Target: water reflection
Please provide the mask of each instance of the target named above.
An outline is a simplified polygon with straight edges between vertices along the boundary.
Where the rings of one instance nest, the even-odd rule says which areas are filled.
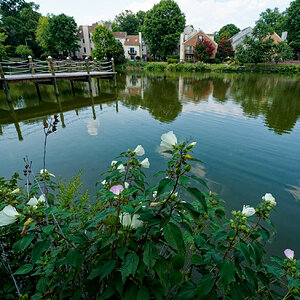
[[[36,86],[32,84],[17,84],[11,87],[12,104],[7,103],[2,90],[0,94],[0,135],[5,134],[5,124],[14,124],[20,140],[24,139],[18,122],[35,122],[48,115],[60,113],[63,127],[65,126],[63,113],[70,110],[75,110],[77,117],[81,108],[91,106],[92,119],[88,126],[90,134],[97,134],[98,122],[91,122],[96,119],[95,105],[100,104],[100,110],[104,103],[115,103],[116,111],[119,110],[118,99],[125,106],[132,110],[145,109],[157,120],[161,122],[173,122],[183,110],[183,106],[189,103],[196,104],[212,100],[222,106],[214,105],[214,109],[223,111],[222,104],[233,100],[242,110],[245,116],[255,118],[262,116],[267,127],[278,134],[288,133],[292,131],[300,115],[300,87],[299,78],[294,77],[254,74],[194,74],[190,76],[186,74],[161,74],[157,75],[149,74],[131,73],[127,74],[118,74],[118,86],[115,90],[110,80],[92,81],[90,86],[88,83],[63,81],[59,83],[60,96],[55,96],[52,86],[44,85]]]

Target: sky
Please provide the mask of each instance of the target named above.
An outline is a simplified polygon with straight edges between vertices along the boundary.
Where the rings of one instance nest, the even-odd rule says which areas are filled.
[[[201,29],[208,33],[212,33],[219,30],[223,26],[227,24],[232,23],[241,29],[249,26],[253,27],[261,12],[268,8],[273,8],[278,7],[281,13],[290,5],[291,0],[177,0],[178,5],[186,17],[186,25],[193,25],[195,29]],[[40,12],[44,15],[50,13],[57,14],[64,13],[75,18],[78,25],[90,25],[98,21],[104,20],[113,20],[116,15],[127,9],[136,12],[140,10],[146,11],[152,8],[160,0],[87,0],[83,1],[75,0],[32,0],[36,3],[40,5]]]

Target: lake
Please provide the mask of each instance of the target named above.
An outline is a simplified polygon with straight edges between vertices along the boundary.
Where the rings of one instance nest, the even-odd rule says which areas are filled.
[[[300,77],[258,74],[178,74],[125,73],[117,75],[117,90],[113,86],[113,82],[108,80],[100,80],[100,93],[95,81],[90,92],[87,83],[75,82],[73,93],[69,81],[59,82],[59,98],[55,97],[53,86],[40,85],[40,99],[37,94],[33,83],[11,85],[12,106],[6,102],[3,90],[0,91],[0,176],[9,177],[15,172],[22,174],[24,166],[23,158],[27,155],[33,162],[33,168],[37,173],[42,167],[43,143],[43,119],[58,112],[60,122],[56,133],[49,136],[48,140],[46,168],[52,173],[67,179],[84,169],[82,177],[85,186],[92,194],[96,191],[95,182],[103,178],[101,174],[119,153],[129,148],[134,149],[139,143],[144,147],[151,166],[145,171],[149,177],[167,165],[167,158],[160,153],[160,135],[172,129],[180,141],[187,139],[197,142],[194,156],[202,160],[203,164],[197,163],[193,165],[192,172],[206,180],[210,189],[226,200],[226,208],[240,210],[244,204],[255,206],[266,192],[272,193],[277,202],[276,211],[272,213],[272,219],[277,229],[277,234],[268,248],[274,254],[283,256],[283,250],[287,248],[294,249],[296,258],[300,256],[300,152]]]

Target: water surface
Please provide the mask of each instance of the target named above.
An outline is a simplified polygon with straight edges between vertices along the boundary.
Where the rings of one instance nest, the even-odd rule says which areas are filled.
[[[96,190],[95,183],[114,157],[123,151],[142,143],[152,166],[146,171],[149,177],[167,164],[167,158],[160,153],[160,135],[172,129],[180,141],[189,138],[197,143],[194,154],[205,163],[196,163],[191,172],[207,180],[210,189],[218,193],[225,200],[227,209],[241,209],[243,204],[256,205],[267,191],[272,193],[278,204],[272,218],[278,232],[270,247],[271,252],[282,256],[282,251],[287,248],[295,249],[298,259],[300,254],[300,224],[299,220],[300,208],[300,84],[299,77],[251,74],[148,74],[128,73],[118,75],[116,90],[110,80],[100,80],[100,93],[94,81],[90,92],[86,83],[76,82],[73,96],[69,81],[59,82],[60,97],[56,98],[52,86],[40,85],[41,98],[37,96],[34,84],[11,85],[12,105],[6,103],[3,91],[0,91],[0,176],[9,177],[16,171],[22,174],[23,167],[23,158],[26,154],[33,162],[33,168],[36,172],[41,169],[43,144],[43,119],[58,112],[60,120],[57,132],[49,136],[47,151],[47,170],[68,179],[84,168],[83,182],[92,194]]]

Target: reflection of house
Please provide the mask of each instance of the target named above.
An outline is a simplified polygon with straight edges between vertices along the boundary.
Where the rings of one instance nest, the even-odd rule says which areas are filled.
[[[105,26],[110,30],[111,30],[111,25],[109,24],[104,24],[100,22],[98,22],[91,25],[92,26],[86,25],[80,25],[78,31],[79,42],[80,48],[76,53],[75,55],[78,57],[90,57],[94,48],[94,44],[92,40],[92,34],[96,26],[100,25],[104,25]]]
[[[143,78],[139,76],[138,78],[135,73],[130,75],[126,75],[126,85],[124,90],[121,94],[122,97],[133,96],[140,96],[143,100],[144,96],[144,85]]]
[[[180,57],[180,61],[191,60],[195,59],[194,58],[194,50],[197,43],[202,41],[205,40],[210,42],[213,44],[214,50],[211,56],[211,58],[215,58],[216,53],[218,44],[214,41],[214,35],[212,34],[207,34],[202,31],[203,30],[196,31],[193,27],[189,25],[184,30],[181,34],[180,37],[180,43],[179,47]]]
[[[192,101],[194,102],[198,102],[202,100],[208,100],[209,97],[212,93],[213,89],[213,85],[212,80],[206,79],[196,79],[179,77],[179,86],[178,84],[179,89],[178,93],[180,102],[188,102]]]

